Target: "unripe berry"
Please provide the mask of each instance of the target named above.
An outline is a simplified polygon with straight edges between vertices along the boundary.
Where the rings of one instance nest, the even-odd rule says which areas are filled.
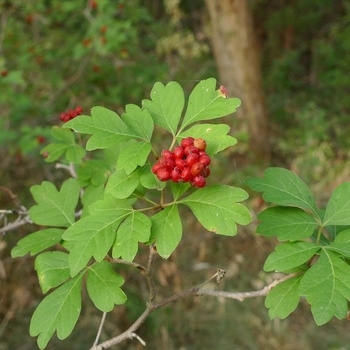
[[[204,151],[205,150],[207,145],[205,140],[202,138],[196,138],[193,143],[193,145],[201,151]]]
[[[183,139],[182,138],[181,145],[184,149],[185,148],[189,146],[192,146],[193,144],[194,138],[192,137],[188,137]]]
[[[191,180],[191,185],[192,185],[198,188],[203,188],[206,184],[206,182],[205,178],[201,175],[197,175],[199,176],[194,177],[192,181]]]
[[[170,179],[170,172],[167,170],[163,168],[162,168],[158,170],[156,174],[158,179],[161,181],[166,181]]]
[[[175,148],[173,152],[175,159],[179,159],[183,158],[184,154],[184,148],[182,146],[179,146],[175,147]]]
[[[192,165],[191,170],[191,172],[192,176],[196,176],[200,174],[204,168],[204,165],[200,162],[196,162],[196,163]]]

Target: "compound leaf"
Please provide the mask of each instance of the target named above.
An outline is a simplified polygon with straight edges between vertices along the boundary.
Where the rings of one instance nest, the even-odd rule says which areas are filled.
[[[37,343],[40,349],[44,349],[47,345],[48,342],[55,332],[57,332],[57,337],[62,340],[68,337],[74,328],[81,311],[81,282],[83,275],[83,273],[70,280],[59,287],[54,291],[43,299],[34,312],[31,320],[30,329],[30,335],[34,337],[38,335]]]
[[[350,266],[337,254],[325,249],[323,249],[319,259],[305,274],[301,281],[299,293],[305,297],[309,304],[311,304],[311,308],[315,321],[318,325],[322,325],[326,323],[334,316],[340,319],[344,318],[348,311],[348,307],[347,302],[350,298]]]
[[[63,233],[66,230],[58,228],[49,228],[47,229],[39,230],[21,239],[17,244],[11,251],[11,256],[14,258],[23,256],[28,253],[34,255],[52,246],[61,241]]]
[[[347,258],[350,258],[350,229],[345,229],[347,230],[342,231],[338,234],[337,235],[334,240],[327,248]]]
[[[134,211],[125,219],[119,227],[117,232],[117,236],[115,242],[113,246],[112,256],[115,258],[121,257],[125,260],[132,262],[138,250],[138,242],[146,242],[150,239],[151,220],[150,218],[139,212]]]
[[[246,225],[251,222],[251,216],[249,211],[244,205],[237,203],[248,198],[248,194],[242,189],[224,185],[214,185],[196,191],[192,194],[177,202],[179,203],[187,205],[205,228],[216,233],[225,235],[234,236],[237,232],[237,224]]]
[[[167,207],[158,213],[152,216],[151,221],[152,219],[151,237],[156,240],[157,253],[164,258],[168,258],[178,245],[181,239],[182,235],[182,225],[180,217],[178,211],[177,205],[174,205]]]
[[[142,103],[143,107],[148,110],[155,123],[161,127],[168,131],[173,135],[175,135],[181,116],[184,105],[184,95],[182,87],[178,83],[174,82],[169,82],[165,87],[162,83],[158,82],[154,86],[150,94],[151,100],[143,100]]]
[[[290,207],[282,207],[279,206],[266,209],[258,215],[258,219],[262,222],[257,227],[256,233],[271,237],[276,235],[280,241],[287,240],[293,241],[310,237],[318,225],[315,221],[313,217],[300,208]]]
[[[281,319],[285,319],[289,315],[295,310],[299,302],[300,298],[298,290],[299,289],[300,281],[302,276],[296,276],[278,284],[269,292],[265,300],[265,305],[269,310],[269,317],[272,319],[277,317]]]
[[[272,202],[284,206],[294,206],[310,210],[318,216],[317,207],[310,191],[306,184],[294,173],[286,169],[285,168],[268,168],[264,173],[265,178],[248,178],[245,182],[251,189],[259,192],[263,192],[263,198],[268,202]]]
[[[73,179],[69,179],[63,183],[60,191],[58,192],[55,186],[50,182],[45,181],[40,185],[33,185],[30,190],[34,199],[38,204],[30,208],[29,212],[31,220],[38,225],[61,226],[69,226],[73,224],[75,219],[75,213],[74,211],[79,199],[80,187],[77,181]]]
[[[350,225],[350,182],[345,182],[337,187],[332,194],[327,206],[323,222],[324,226],[333,225]]]
[[[219,125],[211,124],[199,124],[193,126],[189,129],[179,135],[179,139],[181,139],[190,136],[196,138],[202,138],[206,140],[207,144],[206,152],[210,155],[213,155],[237,143],[237,139],[231,136],[227,135],[230,129],[229,125],[223,124],[217,124]]]
[[[98,263],[94,264],[90,267],[88,271],[86,284],[88,293],[95,306],[100,310],[104,312],[109,312],[113,310],[115,304],[119,305],[124,304],[127,298],[124,292],[119,288],[124,282],[123,277],[116,273],[112,268],[111,264],[105,260]]]
[[[216,89],[216,81],[213,77],[208,79],[201,81],[193,90],[189,97],[188,105],[180,130],[181,131],[190,124],[199,121],[214,119],[234,113],[241,102],[236,98],[224,98]]]
[[[283,244],[279,245],[275,248],[275,252],[271,253],[265,262],[264,269],[266,271],[272,271],[274,270],[279,272],[288,270],[301,265],[306,262],[310,259],[318,252],[320,248],[317,244],[310,242],[288,242]]]
[[[81,115],[65,123],[62,127],[72,129],[83,134],[92,134],[86,145],[86,150],[104,149],[114,145],[120,142],[128,140],[135,137],[135,134],[131,131],[118,114],[103,107],[93,107],[91,110],[91,117],[89,116]]]
[[[38,275],[38,279],[43,293],[45,293],[50,289],[55,287],[67,280],[70,276],[68,258],[68,254],[60,251],[54,252],[45,252],[39,255],[35,260],[35,269]]]

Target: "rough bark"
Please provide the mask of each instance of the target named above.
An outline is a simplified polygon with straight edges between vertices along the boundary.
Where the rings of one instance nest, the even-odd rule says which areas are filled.
[[[252,13],[247,0],[206,0],[206,4],[208,9],[211,21],[211,34],[212,46],[218,70],[220,82],[228,89],[230,96],[240,98],[242,102],[242,106],[238,109],[238,118],[247,120],[251,141],[251,149],[258,160],[269,160],[270,148],[268,130],[268,120],[262,84],[260,64],[259,50],[254,30]]]

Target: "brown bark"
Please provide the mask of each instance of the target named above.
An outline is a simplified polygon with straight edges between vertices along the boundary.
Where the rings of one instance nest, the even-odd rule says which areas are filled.
[[[251,141],[251,148],[258,160],[269,160],[270,148],[268,130],[268,120],[262,84],[259,51],[254,30],[252,14],[247,0],[206,0],[206,4],[208,9],[211,21],[211,34],[212,46],[218,70],[220,82],[228,89],[230,96],[241,98],[242,104],[237,113],[238,118],[247,120]]]

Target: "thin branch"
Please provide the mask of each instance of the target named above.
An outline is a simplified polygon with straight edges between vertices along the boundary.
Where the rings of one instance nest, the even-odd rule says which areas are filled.
[[[97,335],[93,345],[96,346],[98,343],[98,341],[100,337],[102,331],[103,325],[104,325],[107,313],[105,312],[104,311],[102,317],[101,321]]]
[[[148,303],[146,309],[130,328],[118,336],[110,339],[98,345],[94,345],[90,350],[100,350],[107,349],[114,345],[118,344],[127,339],[131,339],[135,338],[135,332],[150,315],[156,310],[172,302],[191,296],[201,296],[206,295],[229,298],[241,301],[248,298],[263,296],[266,296],[273,287],[289,279],[298,275],[300,273],[295,273],[276,280],[259,291],[243,292],[229,292],[210,290],[200,290],[201,285],[203,287],[203,283],[185,291],[178,293],[159,302],[154,304]],[[222,278],[222,270],[218,270],[218,272],[209,279],[205,283],[218,276],[219,273]]]
[[[71,163],[68,165],[63,164],[59,163],[58,162],[55,166],[56,169],[63,169],[67,170],[70,174],[72,178],[76,179],[77,178],[77,174],[73,163]]]

